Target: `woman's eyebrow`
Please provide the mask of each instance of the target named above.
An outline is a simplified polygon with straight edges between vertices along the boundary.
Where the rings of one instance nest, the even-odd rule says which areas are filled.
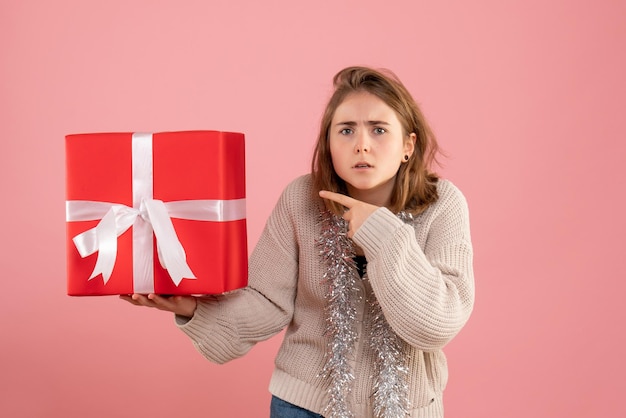
[[[379,120],[373,120],[369,121],[365,121],[367,125],[391,125],[388,122]],[[342,121],[336,123],[335,126],[343,125],[350,126],[356,126],[358,122],[352,121]]]

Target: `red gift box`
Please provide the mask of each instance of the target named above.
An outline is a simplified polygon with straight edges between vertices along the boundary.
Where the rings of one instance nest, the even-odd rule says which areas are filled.
[[[247,286],[247,234],[245,214],[245,151],[243,134],[213,131],[146,133],[103,133],[66,135],[67,290],[69,295],[109,295],[139,293],[152,293],[174,295],[217,294]]]

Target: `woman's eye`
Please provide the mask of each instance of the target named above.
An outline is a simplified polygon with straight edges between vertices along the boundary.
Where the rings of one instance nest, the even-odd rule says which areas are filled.
[[[374,128],[374,133],[380,135],[385,133],[386,131],[386,129],[382,128]]]
[[[353,132],[352,129],[348,128],[343,128],[345,129],[342,129],[338,132],[342,135],[348,135],[352,133]]]

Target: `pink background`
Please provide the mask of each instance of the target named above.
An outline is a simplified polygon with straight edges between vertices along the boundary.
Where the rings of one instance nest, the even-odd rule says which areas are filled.
[[[451,379],[445,397],[447,417],[625,417],[624,382],[626,371],[623,295],[626,291],[624,191],[626,154],[624,119],[626,91],[626,3],[619,1],[401,1],[327,0],[313,1],[65,1],[1,0],[0,5],[0,175],[2,206],[0,243],[3,295],[1,304],[0,401],[3,416],[16,417],[266,417],[269,403],[268,382],[280,337],[256,346],[248,356],[221,367],[203,360],[166,313],[136,308],[114,297],[72,298],[65,295],[64,234],[64,134],[81,132],[210,129],[241,131],[247,135],[249,234],[251,249],[282,188],[295,176],[307,172],[321,112],[329,95],[331,77],[343,66],[358,64],[392,68],[418,99],[449,156],[440,172],[465,192],[471,208],[477,290],[475,313],[467,326],[447,348]]]

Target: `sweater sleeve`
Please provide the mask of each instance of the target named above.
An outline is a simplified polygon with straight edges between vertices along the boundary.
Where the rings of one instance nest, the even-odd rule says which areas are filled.
[[[428,214],[418,221],[417,229],[403,222],[385,208],[381,208],[371,215],[356,233],[354,237],[355,242],[363,248],[368,262],[368,275],[371,285],[387,321],[397,334],[409,344],[421,350],[430,351],[440,349],[458,333],[467,321],[473,308],[474,298],[473,255],[469,225],[469,215],[466,201],[461,192],[448,182],[441,190],[439,199]]]
[[[176,325],[191,338],[196,349],[210,361],[221,364],[246,354],[255,343],[267,339],[281,331],[292,319],[298,267],[297,256],[297,247],[289,205],[291,201],[288,188],[282,195],[268,220],[249,261],[249,283],[247,287],[227,294],[199,299],[196,311],[192,318],[176,317]]]

